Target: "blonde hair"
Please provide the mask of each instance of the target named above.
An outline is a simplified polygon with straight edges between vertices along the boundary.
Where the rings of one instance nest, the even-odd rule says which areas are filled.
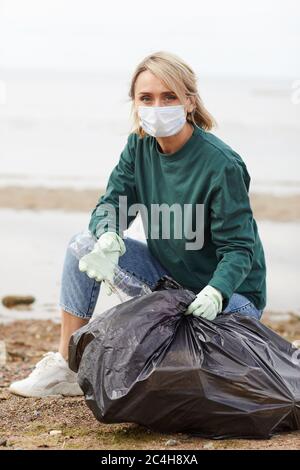
[[[195,106],[193,111],[187,114],[187,121],[188,121],[206,130],[210,130],[216,125],[216,121],[206,109],[199,94],[197,87],[197,78],[190,66],[177,56],[167,52],[161,51],[152,54],[143,59],[136,68],[132,76],[129,93],[132,103],[131,113],[133,122],[132,132],[139,134],[140,137],[144,137],[147,133],[140,127],[139,118],[134,103],[136,81],[140,73],[147,70],[154,74],[158,78],[172,91],[174,92],[182,103],[186,97],[190,98]]]

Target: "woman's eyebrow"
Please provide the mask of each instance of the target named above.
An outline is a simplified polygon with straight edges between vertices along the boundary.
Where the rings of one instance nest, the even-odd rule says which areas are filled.
[[[144,92],[140,92],[138,93],[139,95],[144,94],[152,95],[153,93],[145,91]],[[170,91],[164,91],[166,92],[162,92],[161,95],[168,94],[172,93],[175,94],[174,92]]]

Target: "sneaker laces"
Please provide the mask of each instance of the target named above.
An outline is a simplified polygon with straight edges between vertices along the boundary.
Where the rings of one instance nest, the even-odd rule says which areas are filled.
[[[30,376],[36,375],[40,375],[41,372],[45,370],[45,368],[49,368],[50,366],[58,363],[57,357],[57,353],[53,352],[48,352],[44,354],[43,353],[43,357],[35,366],[35,367],[31,373]]]

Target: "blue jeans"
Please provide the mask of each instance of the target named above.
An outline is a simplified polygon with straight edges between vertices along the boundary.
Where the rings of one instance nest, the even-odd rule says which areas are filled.
[[[70,246],[77,234],[71,239],[67,248],[63,268],[60,297],[59,304],[62,309],[78,317],[88,319],[92,317],[98,299],[100,288],[100,283],[90,278],[84,273],[79,270],[78,264],[78,260],[70,248]],[[146,284],[153,288],[160,277],[166,274],[172,277],[166,268],[162,266],[158,260],[151,254],[146,243],[125,236],[124,241],[126,248],[125,254],[119,258],[119,265],[121,269],[134,275]],[[259,320],[263,310],[258,310],[250,300],[241,294],[234,293],[230,299],[228,304],[222,314],[231,313],[239,313],[251,316]]]

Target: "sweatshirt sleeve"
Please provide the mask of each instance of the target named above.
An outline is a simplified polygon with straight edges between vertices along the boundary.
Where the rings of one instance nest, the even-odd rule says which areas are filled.
[[[130,134],[128,138],[127,143],[122,152],[118,163],[111,172],[106,189],[105,194],[100,197],[96,206],[92,212],[89,224],[89,229],[94,236],[98,239],[106,231],[115,231],[118,235],[123,236],[123,232],[124,222],[126,225],[125,230],[135,218],[137,214],[128,216],[128,208],[133,204],[137,202],[137,197],[135,181],[135,140],[138,135]],[[120,206],[119,196],[126,196],[126,205],[122,202]]]
[[[253,215],[250,204],[248,193],[250,178],[245,165],[244,170],[241,165],[234,161],[227,163],[216,183],[213,192],[210,211],[210,224],[212,241],[216,247],[216,254],[218,263],[211,279],[208,284],[221,291],[223,298],[223,309],[226,308],[229,299],[235,291],[247,276],[251,269],[252,265],[255,243],[255,234],[253,224]]]

